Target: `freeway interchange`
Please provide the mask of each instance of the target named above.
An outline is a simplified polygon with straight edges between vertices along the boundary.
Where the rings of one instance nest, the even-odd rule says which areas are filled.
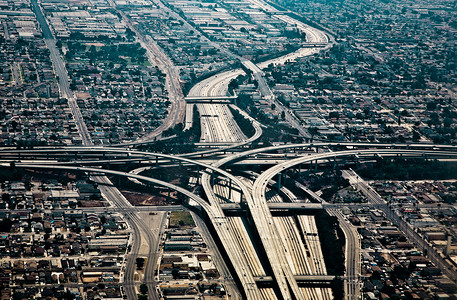
[[[15,161],[17,167],[83,171],[97,174],[125,176],[167,187],[176,190],[194,201],[196,206],[206,215],[217,234],[240,283],[243,297],[251,299],[263,299],[277,296],[268,289],[258,288],[258,278],[270,276],[274,278],[275,283],[282,287],[278,298],[285,299],[293,295],[299,299],[306,299],[311,290],[320,291],[320,296],[324,297],[325,291],[299,287],[291,266],[285,259],[289,254],[284,253],[288,248],[283,246],[278,236],[287,228],[272,217],[265,194],[277,184],[271,182],[272,178],[293,167],[312,162],[330,162],[335,158],[346,157],[350,159],[354,157],[371,159],[376,155],[388,156],[393,155],[448,158],[457,156],[456,148],[452,146],[428,145],[384,145],[353,143],[319,143],[317,144],[283,145],[232,153],[210,165],[193,158],[137,151],[132,149],[81,147],[72,147],[60,149],[3,150],[0,155],[4,166],[10,166],[8,162]],[[91,160],[102,155],[108,160],[116,155],[125,155],[131,161],[141,160],[150,164],[155,162],[156,157],[166,160],[197,165],[208,170],[202,173],[202,183],[208,201],[191,192],[171,184],[140,175],[98,168],[76,166],[87,159]],[[224,194],[217,189],[228,184],[213,184],[216,173],[224,180],[235,186],[240,191],[254,222],[269,261],[266,266],[262,266],[255,253],[246,254],[243,250],[252,248],[252,244],[241,246],[239,241],[249,236],[243,234],[243,227],[239,219],[225,215],[217,193]],[[338,147],[355,148],[350,150],[308,153],[269,168],[250,183],[221,168],[229,168],[231,163],[250,156],[286,149],[308,149],[312,147],[318,148],[329,147]],[[359,258],[355,257],[346,261],[349,281],[346,293],[358,294],[357,285],[353,283],[358,274],[353,272],[359,264],[353,262]],[[142,224],[135,216],[136,208],[124,202],[115,204],[124,209],[134,224]],[[358,237],[354,240],[348,239],[347,250],[357,246]],[[231,195],[225,196],[227,200],[236,202],[239,195],[232,191]],[[76,161],[57,161],[70,157],[74,158],[77,152]],[[313,222],[309,220],[301,226],[312,226]],[[125,269],[126,277],[132,272],[130,267]],[[111,195],[109,199],[117,199],[122,196]],[[313,250],[318,258],[319,249]],[[312,269],[317,270],[317,261]],[[254,269],[254,264],[258,264],[258,270]],[[44,163],[46,159],[50,160],[48,164]],[[314,231],[308,227],[307,232]],[[98,177],[102,182],[104,177]],[[335,212],[335,207],[329,209]],[[345,222],[342,226],[349,226]],[[271,273],[266,272],[271,268]],[[290,285],[295,284],[295,289]]]
[[[296,218],[289,215],[278,217],[272,214],[272,204],[291,203],[296,201],[294,194],[281,184],[282,175],[291,169],[337,161],[372,159],[377,156],[456,158],[457,147],[442,145],[434,145],[338,143],[324,143],[283,145],[240,151],[240,147],[249,145],[262,135],[262,125],[251,118],[256,133],[250,137],[246,136],[235,121],[227,104],[219,103],[188,103],[184,106],[177,73],[172,63],[149,37],[143,36],[130,23],[124,14],[123,19],[137,35],[142,45],[147,49],[150,60],[159,65],[167,74],[167,86],[173,98],[173,113],[163,126],[137,143],[149,142],[162,131],[182,121],[186,114],[186,129],[192,125],[190,109],[196,105],[200,113],[202,130],[200,143],[218,145],[214,149],[179,155],[170,155],[138,151],[127,147],[135,144],[117,145],[118,147],[93,147],[81,114],[68,85],[68,74],[56,47],[54,39],[36,1],[32,1],[32,6],[42,27],[59,81],[62,96],[67,98],[85,147],[46,148],[29,150],[17,150],[3,149],[0,153],[1,166],[9,167],[13,161],[16,168],[62,170],[93,174],[93,179],[104,184],[101,188],[103,195],[120,211],[125,215],[133,231],[133,246],[124,270],[124,282],[127,299],[137,299],[133,284],[135,259],[141,239],[145,238],[149,246],[148,263],[145,270],[145,280],[149,287],[149,299],[157,299],[153,270],[157,257],[156,252],[157,238],[138,215],[139,209],[131,205],[113,185],[106,175],[126,177],[177,191],[188,199],[188,204],[206,218],[224,253],[237,287],[230,287],[229,292],[233,298],[254,299],[332,299],[332,293],[327,281],[328,276],[313,215],[302,215]],[[285,120],[304,137],[310,137],[295,117],[280,103],[276,100],[263,75],[262,69],[271,64],[278,64],[298,57],[311,55],[330,47],[332,43],[325,33],[278,12],[275,8],[259,0],[250,1],[305,33],[311,46],[302,48],[293,53],[258,64],[244,59],[240,62],[252,72],[263,98],[285,113]],[[166,168],[177,163],[198,167],[195,176],[203,189],[203,196],[173,184],[139,174],[117,171],[109,168],[110,164],[131,164]],[[337,217],[346,237],[346,259],[345,290],[347,299],[358,299],[360,294],[358,278],[360,273],[359,240],[356,230],[345,220],[340,211],[315,195],[309,192],[311,198],[321,203],[330,214]],[[198,83],[190,91],[187,97],[214,98],[227,96],[227,86],[231,80],[244,73],[243,69],[235,69],[211,77]],[[272,155],[272,151],[283,156],[283,160],[273,165],[261,174],[239,175],[234,164],[249,158],[255,160],[258,155]],[[391,215],[391,219],[421,248],[425,248],[423,241],[397,217]],[[224,206],[233,204],[244,207],[246,217],[227,215]],[[364,185],[364,191],[375,205],[385,204]],[[430,249],[431,260],[440,267],[445,265],[439,256]],[[308,150],[288,160],[284,150]],[[457,276],[449,269],[446,274],[453,279]],[[213,159],[209,162],[203,161],[202,157]]]

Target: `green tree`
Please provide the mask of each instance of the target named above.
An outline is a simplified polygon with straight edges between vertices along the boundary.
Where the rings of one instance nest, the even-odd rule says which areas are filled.
[[[140,285],[140,292],[142,295],[146,295],[148,291],[148,289],[147,285],[143,283],[143,284]]]
[[[331,286],[333,294],[335,300],[340,300],[344,298],[344,289],[343,284],[344,284],[343,280],[339,277],[335,277],[335,279],[331,282]]]
[[[310,127],[309,126],[308,131],[311,136],[311,141],[313,140],[314,136],[318,134],[318,128],[316,127]]]
[[[144,266],[144,262],[145,262],[144,258],[138,257],[136,259],[137,268],[140,270],[142,270]]]
[[[0,222],[0,232],[10,232],[12,225],[12,221],[9,219],[5,219],[1,221]]]
[[[338,119],[339,117],[339,112],[335,111],[333,111],[329,113],[329,118],[334,118]]]

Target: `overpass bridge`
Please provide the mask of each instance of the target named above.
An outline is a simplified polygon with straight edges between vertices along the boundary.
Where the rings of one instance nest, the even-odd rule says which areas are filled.
[[[273,216],[279,215],[302,214],[310,215],[315,214],[319,211],[324,209],[324,205],[320,203],[308,203],[292,202],[294,203],[286,202],[272,202],[267,204]],[[239,215],[248,212],[248,206],[244,203],[224,203],[220,205],[222,209],[226,215]]]
[[[233,180],[241,189],[246,198],[249,210],[253,216],[254,223],[260,222],[257,231],[268,230],[267,234],[261,235],[270,262],[274,262],[281,257],[281,247],[272,238],[277,235],[271,227],[271,217],[265,219],[261,216],[267,215],[271,216],[271,210],[298,211],[302,210],[315,211],[322,208],[318,205],[311,206],[304,203],[286,203],[274,204],[271,208],[265,200],[265,186],[272,178],[285,170],[290,169],[305,163],[316,162],[322,162],[335,158],[352,157],[357,156],[362,157],[373,157],[373,155],[393,155],[439,157],[456,157],[456,148],[452,146],[443,147],[434,145],[423,146],[416,150],[411,149],[410,144],[402,149],[396,145],[385,145],[383,149],[358,149],[362,144],[353,144],[354,149],[342,151],[307,154],[284,162],[268,170],[261,175],[254,184],[253,191],[246,191],[246,187],[231,174],[221,169],[222,165],[232,163],[253,154],[273,151],[284,150],[289,148],[314,147],[313,143],[301,145],[284,145],[252,150],[241,153],[235,153],[213,164],[208,164],[179,156],[159,154],[122,149],[102,148],[92,149],[81,147],[75,147],[63,149],[18,150],[4,151],[0,152],[0,157],[6,154],[16,158],[19,151],[23,156],[44,155],[41,157],[51,156],[55,153],[72,152],[78,158],[82,158],[80,151],[88,153],[94,151],[98,155],[105,154],[108,161],[110,152],[121,155],[126,159],[148,159],[152,161],[156,158],[160,158],[198,165]],[[251,289],[253,283],[257,283],[244,264],[243,259],[233,244],[233,237],[228,231],[223,206],[215,205],[218,201],[212,195],[210,203],[198,197],[192,196],[181,189],[180,191],[196,201],[208,215],[219,236],[227,241],[224,245],[232,263],[240,263],[240,267],[235,271],[241,279],[243,286],[252,299],[257,299],[258,293],[257,289]],[[39,165],[35,163],[24,164],[16,161],[17,167],[88,171],[95,173],[104,173],[122,176],[126,176],[157,183],[150,178],[138,175],[120,175],[118,171],[105,170],[97,168],[87,168],[72,166]],[[282,293],[288,294],[287,288],[288,284],[298,284],[293,276],[289,276],[290,272],[287,268],[287,262],[280,260],[273,270],[274,279],[279,277]],[[208,182],[201,181],[210,188],[209,180],[212,176],[208,176]],[[175,186],[162,184],[167,187],[176,190]],[[4,163],[3,166],[10,167],[9,163]],[[375,144],[367,145],[369,147],[375,147]],[[231,209],[238,209],[234,205]],[[247,278],[243,280],[246,273]]]
[[[336,276],[332,275],[295,275],[294,277],[297,282],[300,286],[330,286],[333,281],[334,279],[335,281]],[[258,285],[272,284],[274,280],[271,276],[264,276],[262,277],[254,277],[254,279]]]
[[[140,151],[130,149],[103,147],[80,147],[76,146],[66,147],[44,147],[20,150],[9,147],[2,148],[0,152],[0,161],[21,161],[34,160],[35,164],[39,160],[52,160],[56,163],[83,164],[128,163],[126,162],[156,164],[169,162],[179,160],[184,163],[182,158],[189,157],[202,156],[198,159],[184,160],[194,164],[201,162],[214,163],[214,159],[203,158],[205,154],[223,154],[227,156],[219,161],[221,165],[238,163],[243,164],[277,164],[288,160],[307,156],[314,159],[306,160],[301,163],[305,164],[314,163],[314,164],[337,159],[357,159],[367,156],[362,150],[373,150],[368,156],[374,157],[392,156],[401,155],[405,156],[412,155],[421,156],[419,151],[414,152],[400,151],[403,150],[422,150],[422,156],[426,158],[453,158],[452,152],[457,151],[457,146],[449,145],[417,144],[387,144],[365,143],[339,143],[330,142],[326,143],[313,143],[278,145],[248,150],[241,152],[226,153],[226,149],[215,149],[196,154],[192,153],[173,155]],[[337,155],[328,155],[324,157],[316,157],[315,153],[324,147],[334,148],[335,153],[339,153],[343,150],[349,151],[345,157]],[[380,151],[382,149],[389,151]]]
[[[187,103],[207,103],[205,104],[211,103],[226,104],[230,104],[239,97],[235,96],[187,96],[189,97],[185,97],[186,104]]]
[[[303,48],[324,48],[329,45],[327,44],[329,43],[321,43],[315,42],[312,42],[308,43],[302,43],[301,46]]]
[[[140,175],[125,172],[95,168],[72,166],[64,166],[29,164],[24,164],[18,163],[16,167],[24,168],[68,171],[91,172],[99,174],[110,175],[133,178],[175,190],[191,199],[195,202],[202,212],[206,214],[212,225],[225,251],[239,281],[243,287],[245,297],[249,299],[261,299],[260,292],[256,284],[253,276],[246,264],[246,260],[243,253],[238,247],[233,235],[228,228],[227,219],[219,205],[214,205],[215,201],[208,202],[197,195],[183,188],[167,182],[152,178]],[[225,173],[224,171],[208,166],[207,167],[219,172]],[[2,163],[0,166],[5,167],[11,167],[6,163]],[[134,210],[134,205],[129,209]],[[234,178],[235,184],[238,180]]]
[[[279,145],[257,149],[249,150],[244,152],[234,153],[211,165],[221,168],[225,165],[229,165],[246,158],[246,157],[263,153],[296,149],[316,149],[316,153],[289,160],[273,167],[266,171],[257,178],[252,189],[252,198],[256,201],[249,206],[255,224],[260,223],[259,230],[270,231],[267,225],[272,223],[272,217],[271,212],[265,197],[266,187],[271,181],[273,177],[288,169],[296,167],[300,168],[300,164],[310,164],[314,161],[315,166],[320,162],[330,162],[335,159],[344,157],[348,158],[373,157],[373,155],[397,155],[427,157],[438,157],[433,154],[443,155],[441,157],[455,157],[457,153],[457,147],[446,145],[402,144],[347,143],[308,143],[304,144],[299,144]],[[358,254],[357,256],[358,242],[357,233],[345,222],[341,213],[335,214],[343,226],[343,230],[346,237],[346,259],[346,266],[348,279],[345,277],[345,288],[349,299],[356,299],[358,291],[357,285],[357,281],[350,279],[356,279],[359,272],[357,268]],[[336,152],[329,152],[319,153],[318,149],[325,145],[335,148]],[[331,207],[325,207],[332,216],[336,210]],[[279,252],[280,248],[265,243],[264,247],[268,245]],[[294,282],[298,284],[295,278],[289,278],[289,282]],[[209,175],[201,181],[210,180]],[[273,236],[267,236],[268,240]],[[261,235],[261,239],[266,237]]]

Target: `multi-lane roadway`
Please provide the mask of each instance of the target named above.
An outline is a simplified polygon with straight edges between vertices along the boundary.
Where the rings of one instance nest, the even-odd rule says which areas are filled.
[[[278,64],[301,57],[308,56],[328,48],[332,44],[329,40],[328,36],[323,32],[286,15],[279,14],[274,16],[286,23],[296,27],[297,29],[306,34],[307,42],[321,44],[325,47],[304,47],[292,53],[257,64],[243,58],[238,58],[243,65],[252,72],[253,77],[258,83],[259,90],[263,98],[276,106],[279,114],[284,113],[285,119],[290,125],[298,130],[301,135],[307,138],[312,136],[301,126],[300,122],[294,114],[275,98],[273,93],[268,85],[261,69],[266,67],[271,64]],[[196,84],[189,92],[189,96],[225,96],[227,93],[227,88],[228,84],[231,80],[244,73],[243,69],[236,69],[215,75]],[[252,3],[259,6],[264,10],[270,12],[278,12],[275,8],[262,1],[254,0]],[[220,132],[219,139],[226,137],[231,137],[231,135]],[[186,120],[186,124],[191,124],[191,120]],[[229,53],[232,57],[236,57],[234,53]],[[201,104],[199,108],[206,104]]]
[[[11,157],[11,153],[28,152],[30,156],[34,153],[52,157],[52,153],[78,151],[130,154],[132,156],[157,156],[199,165],[211,171],[203,174],[202,183],[209,200],[209,204],[197,197],[199,205],[205,209],[217,231],[224,240],[224,246],[235,268],[237,275],[242,278],[241,282],[246,295],[253,299],[262,299],[257,297],[265,297],[255,284],[255,275],[264,273],[253,272],[251,264],[245,255],[240,255],[244,246],[237,245],[239,238],[235,233],[240,231],[235,228],[231,220],[227,219],[222,211],[220,204],[220,197],[216,196],[214,190],[215,186],[211,183],[211,173],[216,172],[234,184],[243,195],[243,199],[247,202],[271,265],[277,284],[283,283],[282,298],[288,298],[293,294],[300,299],[303,295],[303,291],[298,288],[294,290],[288,288],[294,281],[294,274],[288,262],[280,258],[285,253],[282,244],[279,239],[278,227],[289,228],[283,225],[278,226],[272,217],[268,207],[265,193],[268,188],[268,184],[275,175],[299,164],[314,161],[328,161],[328,158],[359,155],[360,158],[377,154],[386,155],[413,155],[417,156],[426,155],[430,157],[438,153],[443,156],[456,156],[455,147],[451,146],[429,145],[398,145],[388,144],[380,145],[383,149],[355,149],[343,151],[317,153],[293,159],[268,170],[258,177],[251,189],[247,189],[247,183],[219,168],[219,167],[246,156],[259,153],[290,148],[302,148],[330,146],[358,148],[372,146],[377,144],[343,143],[323,143],[321,144],[284,145],[270,147],[232,154],[212,165],[207,164],[183,157],[112,148],[103,148],[95,149],[79,147],[60,149],[11,150],[0,153],[10,159],[17,160],[17,167],[33,167],[70,169],[97,172],[103,171],[96,168],[87,168],[45,165],[40,166],[24,164],[26,159],[20,161]],[[128,176],[144,180],[143,176],[129,174]],[[131,206],[121,201],[117,206],[124,207]],[[107,198],[118,199],[119,195],[112,194]],[[358,274],[351,275],[348,270],[348,277],[355,278]],[[357,255],[352,259],[348,256],[349,261],[358,260]],[[132,272],[126,269],[126,276]],[[103,194],[110,194],[105,190]],[[241,196],[234,196],[236,200]],[[105,180],[100,177],[96,180]],[[407,148],[419,148],[419,150]],[[247,235],[241,232],[241,236]],[[357,247],[353,241],[353,247]],[[318,272],[324,272],[321,268]]]
[[[385,149],[351,150],[308,155],[282,163],[267,170],[251,183],[218,168],[241,157],[271,150],[263,149],[241,154],[233,154],[211,165],[184,158],[179,160],[197,164],[208,169],[202,176],[202,184],[208,198],[208,202],[184,189],[140,175],[100,169],[69,166],[57,166],[17,163],[18,167],[44,168],[94,172],[131,177],[172,188],[184,194],[197,203],[207,214],[224,247],[243,289],[244,296],[249,299],[268,299],[278,297],[284,299],[298,299],[327,297],[325,292],[316,293],[300,288],[295,279],[295,274],[308,272],[326,274],[318,243],[314,238],[317,230],[311,219],[307,217],[300,218],[298,226],[307,233],[305,240],[311,247],[310,251],[316,260],[310,262],[291,252],[306,253],[303,243],[292,237],[297,235],[297,227],[291,223],[290,219],[275,219],[271,214],[266,195],[270,188],[272,178],[287,169],[306,162],[316,162],[343,156],[382,154],[387,155],[400,153],[406,155],[433,155],[436,151],[428,150],[396,149]],[[138,216],[136,211],[111,184],[106,177],[97,176],[96,180],[109,184],[102,188],[102,192],[116,206],[123,210],[134,231],[133,257],[129,259],[125,271],[126,291],[130,300],[136,297],[134,289],[130,288],[134,271],[133,258],[139,245],[138,240],[144,235],[149,242],[150,250],[145,280],[150,285],[153,281],[151,267],[155,261],[154,247],[156,239]],[[197,104],[202,118],[202,142],[242,144],[250,141],[252,137],[246,137],[236,123],[226,105],[218,104]],[[52,35],[40,10],[36,0],[32,0],[32,6],[42,27],[59,80],[62,95],[68,99],[84,144],[90,145],[91,141],[80,112],[69,88],[68,76]],[[228,199],[243,199],[247,204],[255,226],[268,260],[268,266],[263,266],[257,257],[250,237],[240,219],[226,217],[221,207],[221,193]],[[243,72],[240,68],[219,74],[199,83],[190,91],[189,96],[215,96],[227,94],[227,84]],[[271,63],[281,63],[287,60],[321,51],[321,47],[305,47],[293,53],[258,65],[246,60],[241,61],[251,71],[258,82],[260,91],[264,98],[271,101],[276,101],[266,82],[261,69]],[[359,288],[357,284],[358,240],[349,239],[346,249],[346,259],[349,266],[346,280],[355,284],[346,284],[346,294],[356,297]],[[274,16],[306,33],[308,42],[330,45],[328,38],[324,33],[283,14],[278,13]],[[256,283],[256,277],[267,275],[267,270],[271,269],[278,292],[260,289]],[[151,60],[164,55],[154,42],[137,32],[140,41],[147,50]],[[278,102],[272,102],[285,112],[286,120],[299,130],[302,135],[306,135],[298,120]],[[212,183],[212,178],[221,177],[235,185],[236,189],[221,188]],[[176,123],[184,114],[184,109],[179,106],[172,107],[173,111],[179,111],[164,127]],[[161,65],[168,72],[169,78],[178,78],[176,71],[172,64]],[[167,88],[175,91],[176,98],[181,97],[177,86],[180,82],[168,81]],[[274,8],[258,0],[251,1],[272,13],[277,12]],[[151,298],[155,298],[153,284],[149,289]],[[127,17],[123,15],[124,22],[134,30]],[[256,124],[256,135],[260,136],[259,131],[260,125]],[[272,149],[276,150],[287,147],[279,146]],[[156,63],[168,61],[166,57]],[[338,211],[332,212],[341,218]],[[456,155],[450,151],[446,155]]]
[[[239,127],[234,123],[229,111],[226,106],[213,107],[213,106],[206,107],[202,104],[199,110],[215,120],[204,123],[203,140],[208,139],[209,142],[228,142],[238,143],[246,141],[246,138]],[[91,145],[90,137],[76,102],[69,88],[68,77],[65,67],[58,51],[55,46],[55,42],[43,16],[36,2],[34,2],[36,14],[42,24],[43,31],[47,38],[55,68],[59,75],[60,86],[62,93],[68,100],[84,143],[84,145]],[[291,298],[290,294],[285,284],[286,279],[283,273],[285,269],[289,278],[292,273],[284,261],[281,269],[274,267],[277,279],[285,283],[280,285],[280,289],[284,298]],[[210,88],[209,84],[203,88],[213,95],[222,93],[225,89],[228,80],[231,80],[232,76],[237,76],[238,71],[232,71],[230,75]],[[117,190],[111,187],[105,187],[104,194],[111,198],[115,199],[113,202],[121,207],[125,201]],[[262,88],[262,93],[271,95],[271,92],[263,80],[258,68],[249,61],[245,64],[254,69]],[[150,55],[154,51],[156,56],[161,54],[160,51],[155,51],[150,44],[145,42],[145,37],[139,39]],[[276,262],[277,253],[268,245],[267,252],[272,259]],[[296,282],[292,280],[290,284],[296,296],[300,295]],[[131,262],[126,270],[126,277],[132,276],[132,264]],[[245,292],[252,290],[255,295],[257,289],[254,286],[250,287],[245,285]],[[130,24],[127,18],[123,15],[124,22],[135,30]],[[138,240],[138,226],[133,226],[136,231],[135,235]],[[268,243],[269,239],[268,235],[263,240]],[[102,181],[109,180],[103,177],[98,179]],[[115,8],[115,4],[110,0],[110,4]],[[132,289],[129,294],[133,295]],[[244,194],[248,195],[246,189]],[[170,70],[169,65],[166,70]],[[242,183],[237,183],[242,187]],[[149,248],[152,249],[152,243]],[[250,277],[245,274],[244,277]],[[131,219],[135,219],[132,215]]]

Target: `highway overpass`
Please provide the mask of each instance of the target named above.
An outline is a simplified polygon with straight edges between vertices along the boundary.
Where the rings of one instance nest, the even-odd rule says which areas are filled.
[[[187,103],[216,103],[229,104],[231,103],[239,97],[235,96],[189,96],[184,98]]]

